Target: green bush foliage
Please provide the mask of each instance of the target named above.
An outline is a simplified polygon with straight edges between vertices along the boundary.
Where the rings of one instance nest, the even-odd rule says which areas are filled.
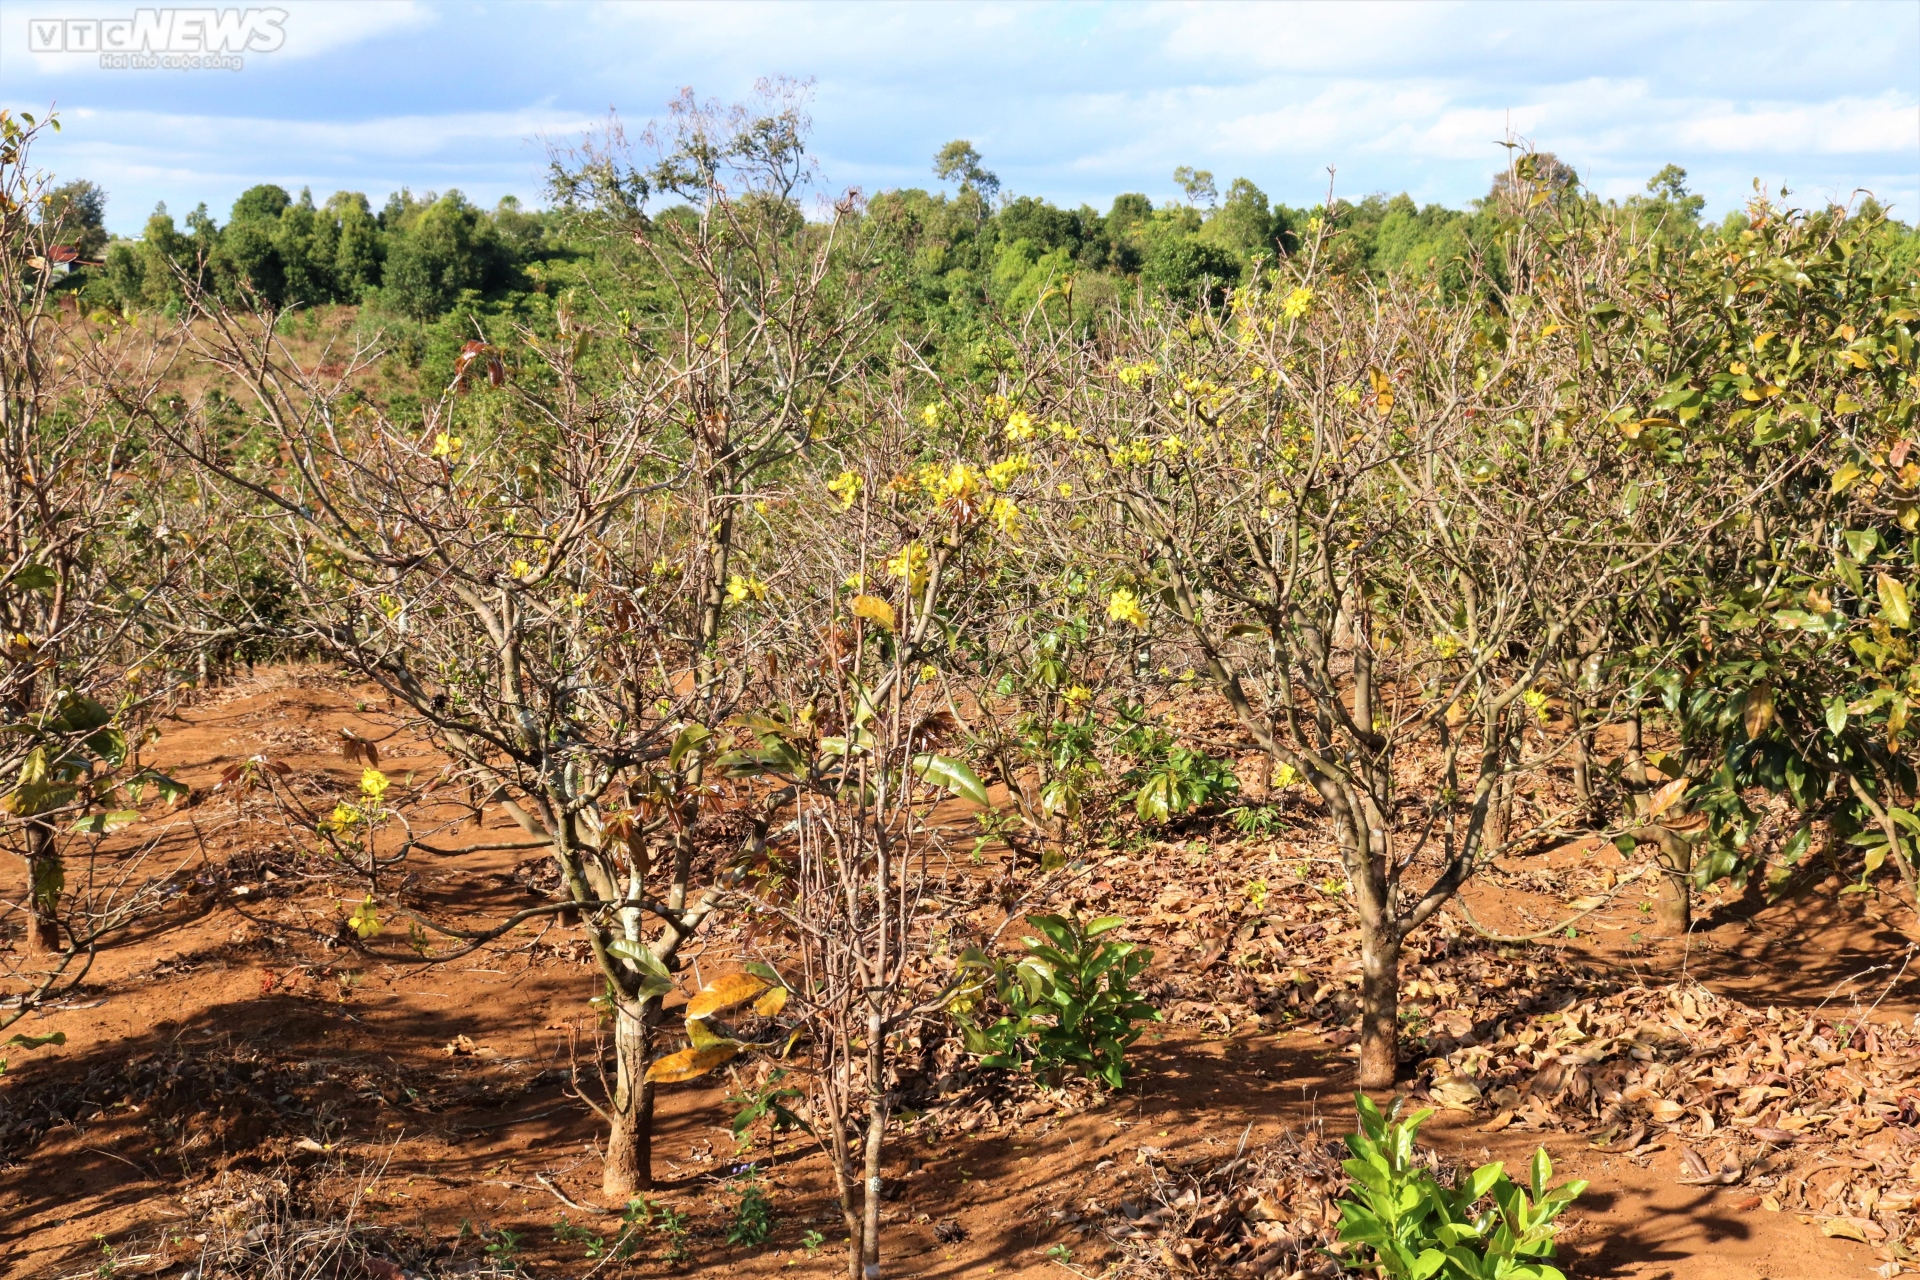
[[[1551,1163],[1543,1148],[1532,1159],[1527,1186],[1516,1184],[1496,1161],[1459,1176],[1449,1188],[1414,1157],[1419,1126],[1434,1113],[1425,1109],[1402,1119],[1398,1099],[1385,1114],[1365,1094],[1355,1094],[1361,1130],[1345,1139],[1354,1156],[1342,1164],[1353,1180],[1349,1198],[1340,1201],[1340,1240],[1363,1247],[1368,1261],[1393,1280],[1564,1280],[1564,1274],[1545,1260],[1552,1257],[1557,1216],[1586,1190],[1587,1182],[1575,1181],[1550,1189]]]

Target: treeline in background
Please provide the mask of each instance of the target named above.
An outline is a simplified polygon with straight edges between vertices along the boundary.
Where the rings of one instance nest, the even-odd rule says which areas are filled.
[[[1089,205],[1067,210],[1038,197],[1007,194],[970,142],[955,140],[937,154],[932,171],[951,191],[911,188],[882,192],[855,206],[850,222],[865,223],[863,270],[879,274],[892,328],[951,359],[977,358],[998,317],[1045,306],[1053,319],[1089,326],[1134,290],[1186,300],[1205,293],[1215,304],[1259,267],[1297,252],[1323,222],[1338,233],[1330,245],[1336,272],[1423,281],[1454,292],[1491,270],[1515,179],[1503,170],[1468,210],[1417,204],[1408,194],[1338,198],[1303,209],[1280,204],[1243,176],[1221,190],[1211,172],[1182,167],[1173,176],[1185,199],[1157,205],[1143,193],[1118,194],[1104,213]],[[111,236],[104,228],[109,192],[82,177],[50,191],[42,216],[57,221],[83,264],[60,284],[83,312],[179,314],[189,290],[206,290],[231,305],[362,307],[402,360],[443,384],[461,347],[488,318],[547,327],[568,290],[603,288],[621,256],[588,232],[568,201],[566,166],[556,160],[550,208],[533,210],[511,195],[488,210],[458,192],[393,192],[377,211],[364,193],[339,190],[317,205],[311,190],[256,184],[234,202],[223,223],[202,203],[180,221],[161,203],[136,239]],[[1646,194],[1609,202],[1581,188],[1577,173],[1548,152],[1522,161],[1532,198],[1580,205],[1646,241],[1683,253],[1747,227],[1741,211],[1717,223],[1703,218],[1705,198],[1688,191],[1686,169],[1669,164],[1646,183]],[[1854,214],[1879,225],[1896,260],[1920,261],[1920,237],[1866,196]],[[668,222],[698,218],[691,205],[669,203],[652,216]],[[809,214],[797,197],[789,202],[797,224]]]

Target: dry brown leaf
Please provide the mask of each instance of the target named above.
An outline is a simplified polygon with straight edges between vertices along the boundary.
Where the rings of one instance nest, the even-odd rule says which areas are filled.
[[[1828,1237],[1851,1239],[1863,1243],[1871,1243],[1886,1239],[1886,1230],[1869,1219],[1853,1217],[1834,1217],[1826,1220],[1822,1225],[1822,1234]]]

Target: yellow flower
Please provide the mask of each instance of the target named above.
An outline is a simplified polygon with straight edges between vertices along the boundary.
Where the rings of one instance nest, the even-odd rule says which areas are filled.
[[[369,768],[364,770],[359,784],[362,795],[375,806],[381,803],[390,783],[385,774],[376,769]]]
[[[856,572],[848,576],[843,583],[845,589],[853,591],[860,591],[865,588],[866,582],[864,574]]]
[[[929,554],[925,546],[917,541],[909,543],[886,562],[886,571],[891,578],[906,580],[911,593],[917,595],[924,589],[929,577]]]
[[[737,605],[751,600],[758,601],[766,599],[768,591],[764,583],[751,577],[745,577],[736,574],[729,577],[726,590],[730,602]]]
[[[1314,293],[1310,288],[1296,287],[1285,299],[1282,308],[1283,317],[1289,320],[1297,319],[1306,314],[1314,300]]]
[[[1031,417],[1025,410],[1018,410],[1009,416],[1004,433],[1008,439],[1018,442],[1023,442],[1032,438],[1038,432]]]
[[[996,497],[989,507],[988,516],[1000,533],[1012,539],[1017,539],[1020,531],[1021,514],[1014,502],[1003,497]]]
[[[347,922],[357,936],[364,940],[377,935],[382,929],[377,913],[375,900],[369,892],[358,906]]]
[[[955,463],[950,470],[944,471],[937,465],[931,465],[923,469],[920,478],[921,487],[940,504],[955,503],[968,504],[978,495],[983,483],[980,473],[964,463]]]
[[[431,452],[434,458],[452,459],[458,456],[464,446],[464,438],[451,436],[446,433],[438,433]]]
[[[1124,386],[1133,387],[1140,385],[1144,380],[1158,374],[1157,366],[1150,361],[1122,367],[1117,371],[1117,376]]]
[[[531,576],[533,572],[533,567],[530,562],[523,559],[513,561],[510,567],[510,572],[513,577],[520,579],[525,579]]]
[[[1130,624],[1139,629],[1145,629],[1148,620],[1135,593],[1128,589],[1123,588],[1115,591],[1110,595],[1107,608],[1108,618]]]
[[[1186,448],[1186,442],[1180,436],[1169,436],[1162,440],[1161,445],[1162,454],[1168,458],[1177,458]]]
[[[1085,685],[1073,685],[1062,693],[1063,701],[1071,707],[1078,708],[1083,706],[1091,700],[1092,693]]]
[[[671,565],[665,556],[656,559],[650,567],[651,575],[657,577],[663,577],[669,573]]]
[[[768,503],[764,500],[758,500],[753,503],[753,508],[756,513],[764,516],[768,510]]]
[[[1020,454],[991,465],[986,470],[987,481],[996,489],[1004,489],[1015,479],[1031,469],[1031,461],[1027,455]]]
[[[937,402],[933,402],[925,406],[922,411],[922,420],[929,428],[938,426],[942,413],[941,405]]]
[[[839,498],[842,509],[850,509],[856,502],[864,484],[862,477],[851,471],[844,471],[833,480],[828,482],[826,487]]]
[[[570,598],[571,606],[577,609],[584,608],[589,600],[589,593],[585,592],[576,592]]]
[[[1057,487],[1057,493],[1063,500],[1071,497],[1073,492],[1071,484],[1062,482]]]
[[[1431,644],[1436,655],[1442,659],[1448,659],[1452,658],[1461,652],[1463,647],[1456,637],[1444,634],[1436,634],[1431,639]]]
[[[939,673],[937,668],[930,664],[923,664],[920,673],[920,679],[924,682],[934,682],[938,677]]]

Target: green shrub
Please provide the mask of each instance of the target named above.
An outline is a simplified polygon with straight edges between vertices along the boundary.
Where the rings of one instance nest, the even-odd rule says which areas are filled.
[[[1158,825],[1236,794],[1239,784],[1229,763],[1197,750],[1176,745],[1171,736],[1140,724],[1122,736],[1117,744],[1122,753],[1131,756],[1136,763],[1122,778],[1131,789],[1125,796],[1133,802],[1138,819],[1149,825]]]
[[[772,1208],[771,1199],[757,1179],[750,1176],[737,1181],[740,1191],[740,1200],[735,1209],[733,1221],[726,1234],[726,1242],[731,1245],[746,1247],[757,1247],[766,1243],[771,1237],[777,1224]]]
[[[1501,1162],[1484,1165],[1445,1188],[1429,1170],[1413,1163],[1417,1128],[1434,1113],[1425,1109],[1401,1121],[1398,1099],[1385,1115],[1365,1094],[1355,1094],[1362,1131],[1346,1138],[1355,1158],[1342,1162],[1352,1179],[1351,1198],[1340,1201],[1339,1240],[1365,1246],[1381,1274],[1399,1280],[1563,1280],[1563,1273],[1542,1260],[1553,1257],[1554,1220],[1589,1184],[1578,1180],[1550,1190],[1551,1162],[1542,1148],[1531,1161],[1530,1186],[1522,1188],[1505,1175]],[[1490,1196],[1492,1205],[1476,1209]]]
[[[1118,1089],[1124,1086],[1127,1048],[1141,1035],[1142,1023],[1160,1020],[1161,1014],[1134,991],[1130,983],[1151,963],[1152,953],[1129,942],[1096,940],[1125,921],[1121,916],[1104,917],[1084,924],[1076,918],[1054,915],[1027,917],[1045,938],[1023,938],[1028,954],[1013,964],[996,963],[972,951],[962,962],[988,971],[971,995],[949,1005],[969,1050],[987,1066],[1015,1069],[1025,1066],[1040,1072],[1074,1067]],[[1009,1012],[984,1028],[971,1020],[963,1006],[976,1000],[989,986]]]

